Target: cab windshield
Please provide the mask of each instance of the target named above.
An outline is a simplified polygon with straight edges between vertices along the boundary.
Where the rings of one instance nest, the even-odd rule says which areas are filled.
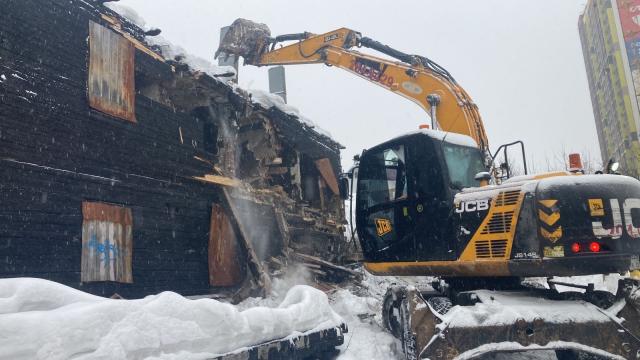
[[[480,150],[475,148],[457,145],[445,142],[443,145],[444,156],[449,174],[450,187],[454,189],[460,190],[464,188],[477,186],[479,184],[475,179],[475,175],[479,172],[487,171],[482,158],[482,154]]]

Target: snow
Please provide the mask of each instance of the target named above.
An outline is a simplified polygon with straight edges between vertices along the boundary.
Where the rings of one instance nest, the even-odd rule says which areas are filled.
[[[315,330],[330,328],[339,325],[342,320],[330,307],[327,296],[319,290],[306,286],[294,286],[288,291],[279,305],[275,308],[254,307],[241,311],[234,306],[209,299],[189,300],[175,293],[167,292],[137,300],[115,300],[98,297],[52,282],[40,279],[19,278],[0,280],[0,358],[15,359],[109,359],[114,358],[203,359],[267,341]]]
[[[262,90],[256,89],[249,89],[247,90],[251,95],[252,100],[267,109],[274,107],[289,115],[295,116],[300,118],[300,111],[296,107],[286,104],[283,99],[279,96]]]
[[[145,39],[148,44],[159,48],[162,55],[166,60],[171,60],[178,61],[187,65],[193,70],[205,73],[216,79],[220,78],[226,79],[236,75],[236,69],[231,66],[218,66],[207,60],[189,53],[183,48],[173,44],[162,36],[148,36]],[[247,90],[252,96],[252,100],[267,109],[274,107],[289,115],[297,117],[298,121],[325,137],[332,139],[331,133],[326,130],[321,128],[308,118],[304,117],[296,107],[286,104],[280,96],[258,89]],[[105,3],[106,6],[142,29],[147,30],[146,23],[144,19],[133,9],[123,5],[112,3]]]
[[[503,352],[514,351],[512,352],[527,351],[531,351],[533,357],[527,357],[527,359],[555,359],[555,352],[541,352],[545,349],[569,349],[586,352],[591,354],[600,355],[608,359],[616,359],[624,360],[623,357],[617,356],[598,349],[588,347],[581,344],[567,342],[553,341],[544,346],[535,345],[523,346],[516,342],[508,342],[493,344],[487,344],[463,353],[458,356],[455,360],[460,360],[475,359],[479,355],[489,352],[499,351]],[[508,359],[521,359],[520,355],[503,353],[503,354],[496,354],[495,358],[499,359],[503,358]],[[544,357],[537,357],[539,356],[546,356]],[[507,357],[501,357],[507,355]]]
[[[596,306],[589,303],[577,301],[555,301],[534,297],[526,293],[505,292],[482,290],[472,292],[477,295],[481,302],[471,306],[454,306],[446,315],[442,316],[443,323],[437,326],[442,327],[469,327],[513,324],[519,319],[523,319],[528,322],[533,322],[536,318],[541,318],[547,323],[597,322],[606,323],[612,321],[609,317],[598,310]]]
[[[614,273],[615,274],[601,275],[603,274],[568,277],[553,277],[552,280],[560,282],[582,285],[594,284],[594,290],[598,290],[607,291],[613,294],[617,294],[618,284],[619,280],[625,277]],[[543,288],[549,288],[546,278],[529,278],[525,281],[529,284],[533,284],[538,287]],[[561,285],[556,285],[556,289],[560,292],[565,292],[569,291],[578,292],[584,292],[584,289],[563,286]]]
[[[446,140],[446,142],[451,144],[469,147],[473,147],[477,148],[478,146],[474,139],[466,135],[456,133],[430,129],[419,129],[421,130],[412,131],[404,134],[395,138],[394,139],[410,135],[419,134],[424,134],[439,141]]]
[[[457,204],[462,201],[471,201],[487,199],[494,199],[502,192],[512,191],[522,189],[517,185],[521,184],[513,184],[511,183],[509,184],[491,185],[482,187],[466,188],[463,189],[458,193],[455,196],[454,202]]]
[[[546,191],[559,186],[572,186],[572,187],[584,185],[599,185],[608,187],[621,186],[629,186],[638,187],[640,184],[637,179],[622,175],[617,175],[601,174],[599,175],[586,175],[564,176],[559,176],[541,179],[538,186],[539,191]]]
[[[573,174],[567,171],[558,171],[554,172],[540,173],[535,174],[521,175],[515,176],[508,179],[503,182],[504,183],[516,183],[528,181],[532,181],[536,179],[536,177],[545,176],[569,176],[573,175]]]
[[[236,74],[235,68],[231,66],[217,66],[207,60],[188,53],[184,48],[173,44],[162,36],[154,36],[152,37],[146,37],[146,41],[151,45],[156,46],[160,49],[162,56],[167,60],[177,60],[189,66],[193,70],[205,73],[215,78],[221,75],[230,75],[232,76]]]
[[[349,331],[344,334],[345,340],[344,344],[340,347],[341,353],[338,360],[404,359],[399,341],[383,328],[381,314],[382,300],[388,286],[394,283],[406,283],[402,280],[394,277],[377,277],[364,272],[364,280],[361,286],[355,286],[334,291],[329,294],[329,302],[334,311],[339,314],[347,324]],[[312,277],[306,268],[300,267],[293,267],[283,279],[274,279],[273,283],[272,294],[269,298],[250,298],[237,305],[240,309],[256,306],[272,306],[278,302],[282,295],[289,287],[313,282]]]
[[[383,326],[381,316],[383,299],[387,288],[393,284],[402,285],[414,285],[420,288],[427,288],[434,278],[428,277],[394,277],[374,276],[364,271],[361,287],[353,287],[336,291],[330,295],[330,302],[335,311],[343,317],[349,328],[349,332],[345,334],[345,343],[341,348],[341,353],[337,360],[405,359],[401,343],[390,334]],[[519,352],[511,352],[488,354],[481,358],[485,360],[556,360],[555,352],[536,349],[526,349],[518,348],[510,349],[505,347],[504,350],[515,350]]]
[[[345,334],[345,344],[340,348],[341,352],[339,360],[382,359],[389,359],[400,358],[402,350],[399,341],[383,329],[380,316],[381,312],[381,300],[370,296],[358,296],[345,289],[337,291],[331,295],[331,303],[335,311],[343,317],[349,326],[349,333]]]
[[[108,8],[117,13],[132,23],[144,30],[148,30],[146,26],[146,22],[136,11],[131,8],[127,6],[111,2],[103,4]]]
[[[180,59],[180,62],[184,63],[194,70],[205,73],[215,78],[220,75],[227,74],[235,75],[235,69],[230,66],[217,66],[206,60],[190,54],[181,47],[175,45],[161,36],[148,36],[145,39],[148,44],[157,46],[166,60],[173,60]],[[111,2],[104,5],[127,20],[145,31],[149,29],[143,17],[138,14],[135,10],[127,6]]]
[[[179,359],[204,359],[277,338],[282,339],[312,330],[333,327],[344,321],[349,326],[338,360],[404,359],[401,343],[383,328],[381,315],[382,301],[387,288],[394,284],[427,288],[433,279],[428,277],[382,277],[363,272],[363,281],[359,284],[332,291],[328,297],[323,292],[305,285],[313,281],[305,268],[293,267],[283,279],[274,279],[272,296],[268,298],[251,298],[235,306],[208,299],[188,300],[175,293],[167,292],[137,300],[113,300],[92,295],[46,280],[25,278],[0,280],[0,358],[15,359],[104,359],[119,358],[168,360]],[[442,319],[451,326],[472,326],[511,322],[518,317],[530,321],[537,317],[555,321],[588,320],[611,321],[606,315],[592,309],[592,305],[573,301],[560,304],[546,300],[491,291],[474,291],[483,302],[472,306],[454,307]],[[462,355],[461,359],[468,359],[487,351],[505,351],[485,356],[481,359],[555,360],[555,352],[543,349],[564,348],[594,351],[579,344],[555,343],[524,348],[516,343],[489,344]],[[597,289],[614,291],[618,275],[602,275],[555,279],[581,284],[594,283]],[[534,283],[543,286],[543,279],[530,279]]]
[[[326,130],[321,128],[308,118],[302,115],[297,108],[284,102],[284,101],[280,96],[258,89],[249,89],[247,90],[251,95],[252,101],[267,109],[274,107],[287,114],[298,118],[301,123],[314,130],[325,137],[332,138],[331,133]]]

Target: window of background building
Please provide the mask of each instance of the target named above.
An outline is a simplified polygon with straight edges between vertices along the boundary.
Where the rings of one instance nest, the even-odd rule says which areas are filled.
[[[83,218],[82,239],[81,282],[108,281],[128,283],[133,283],[132,272],[132,214],[131,209],[121,206],[97,202],[83,202],[82,207]]]
[[[94,109],[125,120],[136,122],[135,111],[135,48],[131,42],[113,31],[94,22],[89,22],[89,55],[88,88],[89,105]]]

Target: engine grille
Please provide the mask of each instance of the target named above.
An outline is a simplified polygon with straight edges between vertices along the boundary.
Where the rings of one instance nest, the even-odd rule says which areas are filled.
[[[514,211],[508,211],[504,212],[494,213],[491,218],[486,224],[483,228],[481,234],[490,234],[509,233],[511,230],[514,215]]]
[[[507,242],[506,238],[499,240],[480,240],[476,242],[476,258],[502,258],[506,256]]]
[[[498,206],[504,206],[515,205],[517,202],[520,195],[520,191],[518,190],[514,190],[510,191],[506,191],[502,192],[497,196],[495,205]]]

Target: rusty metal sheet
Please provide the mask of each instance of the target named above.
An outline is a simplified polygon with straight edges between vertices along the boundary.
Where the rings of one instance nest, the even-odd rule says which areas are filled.
[[[132,270],[132,216],[131,209],[121,206],[92,202],[86,202],[82,203],[83,216],[82,239],[81,282],[110,281],[125,283],[133,283]]]
[[[237,237],[224,210],[220,205],[214,204],[212,208],[209,243],[209,281],[211,286],[229,287],[238,285],[243,281],[245,272],[245,267],[238,249]]]
[[[323,159],[316,160],[315,164],[322,177],[328,186],[332,191],[335,195],[339,195],[339,188],[336,176],[330,161],[328,158],[321,158]]]
[[[89,104],[92,108],[125,120],[136,122],[135,113],[135,67],[134,63],[135,53],[135,48],[131,42],[113,31],[94,22],[89,22],[89,63],[88,90]]]

